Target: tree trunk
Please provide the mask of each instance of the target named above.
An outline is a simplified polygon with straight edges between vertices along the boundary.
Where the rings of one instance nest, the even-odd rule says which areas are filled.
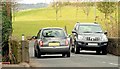
[[[56,20],[58,20],[58,11],[56,9]]]

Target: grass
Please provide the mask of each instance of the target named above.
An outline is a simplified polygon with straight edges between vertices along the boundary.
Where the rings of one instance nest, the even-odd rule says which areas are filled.
[[[51,7],[36,9],[29,10],[23,11],[22,11],[15,13],[15,22],[13,19],[13,36],[18,36],[16,37],[21,38],[21,35],[24,34],[26,35],[24,36],[31,36],[36,35],[40,28],[47,27],[60,27],[65,28],[63,27],[67,26],[67,30],[69,34],[70,34],[74,26],[74,25],[77,21],[84,22],[94,22],[94,16],[95,18],[94,11],[94,7],[91,7],[90,12],[88,18],[85,14],[82,9],[83,8],[79,8],[78,13],[76,18],[76,7],[75,7],[65,6],[67,7],[62,7],[61,14],[61,16],[59,11],[59,15],[57,16],[59,16],[58,20],[56,20],[55,9]],[[100,12],[100,11],[96,10],[96,15],[101,17],[105,16],[101,13]],[[104,24],[101,25],[104,27]],[[100,22],[100,20],[97,21]]]
[[[47,8],[37,9],[35,9],[26,11],[22,11],[15,14],[16,16],[16,21],[22,21],[20,20],[25,21],[32,21],[47,20],[55,20],[56,19],[55,10],[54,8],[50,7]],[[78,19],[76,20],[82,19],[86,19],[87,17],[85,14],[85,12],[84,14],[82,8],[79,8],[77,16],[77,19],[76,16],[76,7],[70,7],[66,6],[68,7],[63,7],[61,11],[61,12],[62,13],[60,17],[60,11],[58,16],[59,18],[59,20],[73,20]],[[89,20],[94,19],[95,15],[94,17],[94,9],[95,8],[91,7],[91,10],[89,14],[90,14],[88,17],[88,19],[91,19]],[[97,10],[96,14],[97,12],[97,15],[104,15]]]

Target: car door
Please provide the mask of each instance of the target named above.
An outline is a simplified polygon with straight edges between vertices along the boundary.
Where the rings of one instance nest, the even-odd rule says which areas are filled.
[[[39,44],[40,34],[41,30],[39,30],[38,34],[37,32],[37,36],[34,46],[35,50],[37,50],[38,42]]]
[[[76,40],[77,33],[79,24],[77,23],[74,27],[73,31],[77,32],[76,33],[72,33],[73,41],[73,43],[75,39]]]

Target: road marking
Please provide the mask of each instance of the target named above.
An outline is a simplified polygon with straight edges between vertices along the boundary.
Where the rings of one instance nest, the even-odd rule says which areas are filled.
[[[118,64],[113,63],[109,63],[109,64],[118,66]]]
[[[103,62],[101,63],[105,63],[107,62]]]

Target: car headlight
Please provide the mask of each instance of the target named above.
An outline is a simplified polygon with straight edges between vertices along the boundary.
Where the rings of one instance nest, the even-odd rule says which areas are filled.
[[[108,39],[106,35],[103,35],[102,40],[103,41],[108,41]]]
[[[79,35],[78,34],[78,39],[81,40],[83,39],[83,36]]]

